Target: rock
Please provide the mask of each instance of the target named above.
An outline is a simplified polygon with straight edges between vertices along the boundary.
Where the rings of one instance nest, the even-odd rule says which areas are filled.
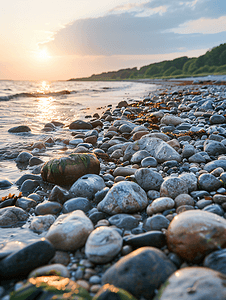
[[[226,293],[226,289],[224,283],[226,279],[226,276],[220,273],[207,268],[201,267],[188,267],[177,271],[169,277],[169,278],[162,287],[157,295],[155,299],[162,300],[172,300],[176,299],[185,300],[189,299],[196,300],[203,299],[208,300],[217,299],[221,300],[225,299]]]
[[[26,179],[28,180],[25,180],[22,184],[20,188],[20,190],[23,194],[27,194],[35,191],[35,190],[39,185],[39,181],[34,180],[30,179]]]
[[[180,174],[178,178],[183,180],[186,182],[188,189],[189,194],[190,192],[198,190],[197,189],[197,178],[194,173],[183,173],[181,174]]]
[[[30,158],[29,161],[29,165],[32,166],[39,165],[44,163],[44,161],[37,157],[34,156]]]
[[[77,147],[77,145],[83,143],[83,139],[81,138],[76,138],[74,139],[69,141],[69,145],[75,147]]]
[[[215,194],[213,197],[213,202],[218,204],[222,204],[226,202],[226,195],[220,194]]]
[[[183,123],[183,119],[182,119],[179,117],[173,115],[167,114],[161,119],[161,123],[163,124],[170,125],[170,124],[176,126],[182,123]]]
[[[136,249],[141,247],[148,246],[157,248],[161,248],[165,246],[166,244],[166,239],[164,234],[160,231],[149,231],[147,232],[134,235],[128,235],[123,238],[124,244],[129,245]]]
[[[54,214],[54,215],[59,213],[62,209],[62,205],[60,203],[56,202],[49,201],[45,201],[39,204],[35,207],[35,211],[36,215],[43,215]]]
[[[186,183],[183,179],[175,177],[166,177],[163,182],[160,188],[160,196],[163,197],[169,197],[174,199],[175,198],[179,195],[182,194],[187,194],[188,192],[188,187]]]
[[[94,263],[99,264],[101,264],[109,262],[121,251],[122,245],[122,238],[118,232],[114,229],[109,227],[102,226],[95,229],[89,236],[86,243],[85,248],[85,253],[89,260]]]
[[[155,199],[147,208],[147,213],[148,215],[152,215],[156,213],[162,212],[166,210],[171,209],[174,207],[175,203],[173,199],[168,197],[162,197]]]
[[[73,122],[69,125],[69,129],[86,129],[91,130],[93,128],[91,124],[81,120],[77,120]]]
[[[181,206],[184,205],[189,205],[194,206],[195,203],[192,197],[188,194],[182,194],[178,195],[174,200],[175,202],[175,206],[176,208]]]
[[[37,181],[41,181],[42,180],[41,176],[37,175],[29,174],[25,174],[23,175],[15,182],[17,186],[18,184],[20,187],[23,183],[24,182],[29,179]]]
[[[34,300],[39,294],[44,295],[49,299],[61,299],[65,298],[65,294],[67,298],[69,297],[72,299],[91,300],[91,296],[89,294],[85,289],[75,282],[67,278],[62,277],[58,276],[42,276],[35,278],[30,278],[20,289],[13,292],[12,291],[11,300],[16,299],[26,299],[29,290],[29,297]],[[69,293],[64,292],[66,291]]]
[[[145,168],[150,167],[155,168],[158,164],[157,160],[153,157],[149,157],[151,156],[147,157],[143,159],[142,159],[141,163],[141,167]]]
[[[195,150],[194,146],[189,144],[185,144],[182,151],[182,155],[185,159],[186,158],[190,157],[195,154]]]
[[[56,185],[56,186],[53,187],[49,196],[49,201],[59,202],[60,204],[64,204],[70,197],[70,193],[65,189],[61,187]]]
[[[0,254],[0,260],[1,260],[6,257],[20,250],[26,246],[28,246],[25,243],[17,241],[13,241],[9,242],[5,241],[6,242],[1,243]]]
[[[128,214],[118,214],[109,218],[108,220],[112,226],[113,225],[114,225],[118,227],[126,230],[130,230],[138,226],[139,224],[139,220],[133,216]]]
[[[0,191],[2,189],[6,189],[12,186],[13,184],[13,183],[9,181],[9,180],[5,178],[6,179],[0,179]]]
[[[44,164],[43,169],[42,167],[41,175],[44,181],[47,181],[55,184],[62,185],[70,185],[74,183],[77,179],[86,174],[99,174],[100,168],[100,163],[98,159],[97,159],[95,155],[89,153],[83,154],[75,153],[77,154],[72,154],[68,157],[62,157],[59,159],[53,159]]]
[[[69,271],[64,265],[60,264],[50,264],[52,265],[48,265],[41,267],[39,267],[33,270],[28,276],[28,278],[43,276],[47,275],[47,276],[51,274],[51,275],[55,275],[60,276],[65,278],[69,278],[70,277],[70,273]]]
[[[211,192],[211,191],[215,191],[222,186],[222,182],[213,175],[211,174],[203,174],[198,177],[198,182],[200,189],[202,189]]]
[[[200,154],[201,153],[197,153],[189,157],[188,161],[191,163],[205,163],[206,161],[205,157]]]
[[[20,222],[26,221],[28,218],[28,213],[26,213],[23,209],[13,206],[7,206],[9,207],[1,208],[0,211],[0,227],[10,227],[13,225],[15,225]]]
[[[224,211],[220,205],[218,204],[211,204],[206,206],[205,206],[203,210],[206,211],[216,214],[220,216],[223,216],[224,215]]]
[[[63,206],[63,213],[68,213],[77,210],[81,210],[86,213],[87,212],[91,209],[91,205],[89,200],[86,198],[82,197],[78,197],[76,198],[72,198],[66,201]]]
[[[55,255],[51,261],[49,262],[54,264],[55,263],[57,263],[62,264],[67,267],[70,262],[70,257],[69,253],[62,251],[56,251]]]
[[[213,114],[209,119],[210,123],[213,124],[220,124],[225,123],[225,117],[223,115]]]
[[[226,220],[219,216],[209,212],[197,210],[191,210],[182,213],[175,217],[172,221],[169,226],[166,234],[167,238],[167,242],[169,250],[177,254],[182,258],[190,262],[197,262],[201,260],[204,256],[212,251],[217,250],[219,246],[223,248],[226,247]]]
[[[119,288],[124,289],[139,299],[143,297],[150,300],[154,296],[155,290],[159,288],[174,271],[176,271],[176,268],[170,260],[166,256],[163,252],[155,248],[151,247],[144,247],[134,251],[127,255],[122,258],[105,272],[102,278],[102,284],[112,284]]]
[[[30,159],[33,155],[31,153],[27,152],[23,151],[25,152],[22,152],[17,156],[16,161],[18,163],[26,163],[28,164]]]
[[[48,263],[50,259],[54,258],[55,251],[54,247],[46,240],[41,240],[27,246],[20,250],[8,256],[0,261],[0,278],[6,279],[13,278],[21,278],[26,276],[34,269]]]
[[[180,144],[178,140],[177,139],[173,139],[167,142],[168,146],[169,145],[177,151],[180,149]]]
[[[143,136],[140,140],[135,142],[128,146],[126,150],[125,149],[124,158],[123,156],[124,161],[129,160],[136,151],[141,150],[145,150],[149,152],[150,156],[154,157],[158,162],[159,163],[170,160],[175,160],[179,162],[181,161],[181,157],[178,153],[178,152],[165,142],[159,138],[149,137]]]
[[[127,101],[123,100],[121,101],[117,104],[117,106],[118,108],[127,107],[128,105]]]
[[[208,153],[209,156],[216,156],[221,154],[225,154],[226,152],[226,148],[223,143],[212,140],[206,140],[206,142],[204,144],[204,151]]]
[[[13,133],[29,132],[32,130],[27,126],[25,125],[19,125],[21,126],[17,126],[9,129],[8,132]]]
[[[86,240],[93,229],[93,225],[89,218],[81,211],[77,210],[72,212],[65,215],[60,215],[53,224],[48,231],[46,237],[54,246],[57,250],[70,251],[74,251],[79,248],[85,245]]]
[[[206,256],[203,263],[203,266],[214,270],[222,273],[226,275],[226,249],[220,249],[222,250],[215,251]]]
[[[121,176],[126,176],[124,177],[129,176],[135,174],[136,170],[137,169],[133,169],[128,167],[118,167],[114,170],[113,175],[114,177]]]
[[[179,206],[176,210],[176,214],[179,214],[186,211],[190,210],[194,210],[195,209],[194,206],[188,205],[183,205]]]
[[[48,230],[50,227],[55,221],[55,217],[52,215],[40,215],[42,216],[37,216],[33,218],[32,219],[29,228],[33,231],[40,234],[41,233]]]
[[[157,191],[153,190],[149,190],[147,193],[147,195],[150,200],[154,200],[160,197],[160,193]]]
[[[204,170],[207,170],[205,171],[210,172],[219,167],[222,167],[226,172],[226,160],[216,160],[212,161],[206,164],[204,168]]]
[[[97,192],[105,188],[105,184],[103,178],[95,174],[87,174],[78,179],[71,187],[70,189],[70,193],[75,197],[84,197],[88,199],[92,199]]]
[[[15,204],[16,206],[21,208],[26,211],[27,210],[31,209],[29,208],[34,208],[37,204],[38,203],[34,200],[26,197],[21,197],[16,200],[16,204]]]
[[[163,180],[162,176],[158,173],[147,168],[139,168],[135,173],[135,179],[138,184],[146,191],[151,190],[159,190]]]
[[[114,151],[113,152],[110,156],[111,158],[118,159],[121,157],[123,157],[123,151],[120,149],[118,149]]]
[[[97,206],[98,210],[107,213],[111,215],[115,214],[124,213],[135,213],[144,209],[145,209],[148,203],[147,197],[145,192],[139,185],[133,182],[124,181],[114,184],[113,186],[108,192],[102,201]]]
[[[107,300],[114,299],[133,300],[137,300],[128,292],[120,288],[116,287],[113,285],[106,284],[99,289],[98,293],[94,296],[93,300]]]
[[[134,133],[133,132],[132,139],[132,140],[136,141],[141,139],[141,137],[145,136],[150,132],[147,130],[140,130],[142,131],[138,131]]]
[[[149,157],[150,156],[149,152],[148,152],[145,150],[139,150],[141,151],[136,151],[138,152],[134,153],[131,159],[131,163],[132,163],[136,164],[142,162],[140,161],[146,157]]]
[[[157,231],[161,231],[163,228],[167,229],[170,223],[170,222],[165,216],[161,215],[155,215],[151,217],[148,217],[145,221],[144,226],[143,226],[145,230],[149,231],[153,231],[153,230]]]

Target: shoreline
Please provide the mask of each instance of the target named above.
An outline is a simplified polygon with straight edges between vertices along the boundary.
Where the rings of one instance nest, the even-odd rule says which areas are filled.
[[[162,82],[158,90],[152,91],[145,99],[131,102],[122,99],[116,107],[108,107],[103,115],[79,122],[70,122],[68,130],[72,138],[58,145],[54,140],[42,141],[26,150],[26,162],[29,166],[28,177],[24,178],[18,186],[23,195],[17,199],[9,197],[0,202],[0,230],[4,231],[3,223],[13,227],[14,233],[19,228],[13,218],[7,220],[1,212],[5,208],[12,210],[15,204],[25,218],[22,222],[25,231],[30,231],[35,235],[38,229],[42,237],[46,236],[57,255],[50,259],[51,263],[41,261],[38,269],[43,265],[51,267],[54,263],[60,265],[38,271],[40,275],[59,274],[72,280],[87,290],[92,298],[106,282],[123,289],[132,294],[135,299],[153,299],[157,294],[160,300],[165,300],[164,295],[170,292],[173,298],[177,298],[177,292],[173,287],[175,272],[182,272],[183,284],[190,284],[195,277],[198,283],[201,277],[198,273],[197,265],[201,270],[208,285],[216,276],[223,278],[226,274],[222,267],[225,263],[224,254],[226,230],[226,99],[226,82],[216,83],[209,81],[194,84],[190,81]],[[60,185],[53,172],[50,182],[43,181],[42,161],[31,167],[31,161],[36,157],[41,158],[48,151],[54,153],[62,149],[62,156],[68,156],[80,153],[96,154],[95,163],[100,164],[100,171],[94,172],[96,180],[93,188],[93,179],[87,175],[86,184],[78,192],[72,183],[67,187]],[[69,216],[79,210],[77,218],[81,218],[86,225],[81,231],[87,235],[86,240],[72,247],[64,244],[65,237],[56,225],[60,239],[51,234],[51,228],[59,216]],[[3,257],[4,247],[0,251],[0,278],[8,282],[0,288],[0,297],[5,300],[9,299],[9,292],[23,286],[32,269],[23,274],[23,267],[15,266],[18,273],[14,274],[10,269],[9,249]],[[134,269],[131,274],[124,269],[123,277],[117,270],[124,267],[124,261],[127,257]],[[214,266],[206,261],[210,254],[218,255],[222,266]],[[201,228],[209,222],[206,235],[210,235],[213,242],[207,243]],[[27,245],[23,245],[21,250],[15,249],[14,255],[22,259]],[[97,235],[98,228],[102,230],[102,238],[113,237],[102,244]],[[170,278],[169,285],[162,294],[160,287]],[[208,295],[214,295],[215,291],[213,286],[209,285]],[[31,255],[29,251],[23,266],[33,263],[28,261]],[[118,195],[115,200],[110,190],[121,188],[114,191]],[[146,255],[145,262],[139,255],[139,250]],[[183,285],[178,287],[178,293],[186,291]],[[147,280],[154,283],[154,289],[147,285]],[[151,268],[142,273],[145,263]],[[226,293],[223,284],[218,293]],[[196,293],[202,294],[202,288],[198,286]],[[71,220],[61,221],[67,227]],[[86,226],[90,223],[91,229],[86,233]],[[74,237],[69,239],[69,245],[73,244]],[[155,276],[163,278],[156,283]],[[6,278],[1,269],[4,265],[5,269]],[[62,181],[68,174],[62,173]],[[179,229],[183,228],[183,240]],[[156,256],[154,262],[150,259],[152,255]],[[127,190],[134,185],[133,192]],[[158,272],[154,274],[153,264]],[[220,237],[213,232],[221,232]],[[81,235],[75,238],[81,241]],[[181,222],[178,228],[177,219]],[[217,218],[220,224],[214,223]],[[19,154],[15,159],[19,162]],[[80,162],[79,169],[84,165]],[[137,267],[138,260],[141,267]],[[129,284],[124,281],[124,276]],[[116,202],[122,199],[122,203]],[[193,271],[197,273],[189,275]]]

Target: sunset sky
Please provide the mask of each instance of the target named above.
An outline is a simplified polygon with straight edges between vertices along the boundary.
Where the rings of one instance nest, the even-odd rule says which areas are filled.
[[[143,1],[133,0],[127,1],[119,0],[8,0],[1,3],[0,16],[0,79],[27,80],[60,80],[91,75],[103,72],[116,70],[124,68],[139,67],[155,62],[171,59],[185,55],[190,57],[201,55],[213,47],[226,42],[226,0],[155,0]]]

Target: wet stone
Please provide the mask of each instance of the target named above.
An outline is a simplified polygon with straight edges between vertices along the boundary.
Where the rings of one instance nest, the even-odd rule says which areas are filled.
[[[179,195],[174,199],[176,208],[183,205],[187,205],[194,206],[195,203],[192,197],[188,194],[181,194]]]
[[[21,126],[17,126],[9,129],[8,132],[13,133],[29,132],[32,130],[27,126],[25,125],[19,125]]]
[[[155,200],[155,199],[160,197],[160,193],[157,191],[153,190],[149,190],[147,193],[148,198],[151,200]]]
[[[43,215],[54,214],[54,215],[59,213],[62,209],[62,205],[60,203],[51,201],[46,201],[39,204],[35,207],[35,211],[36,215]]]
[[[61,187],[56,185],[56,186],[53,187],[49,196],[49,201],[59,202],[60,204],[64,204],[70,197],[70,193],[65,189]]]
[[[12,186],[14,184],[7,179],[0,179],[0,191],[2,189],[6,189]]]
[[[162,197],[155,199],[147,208],[147,214],[149,215],[153,215],[153,214],[162,212],[166,210],[171,209],[175,206],[175,203],[173,199],[168,197]]]
[[[198,183],[201,189],[211,192],[211,191],[215,191],[222,186],[222,185],[221,181],[211,174],[201,174],[198,179]]]
[[[28,180],[25,180],[22,184],[20,188],[20,190],[23,194],[27,194],[35,191],[35,190],[39,185],[39,181],[34,180],[30,179],[26,179]]]
[[[219,204],[211,204],[209,205],[204,207],[203,210],[206,211],[216,214],[220,216],[223,216],[224,215],[224,211]]]
[[[223,143],[211,140],[207,140],[204,144],[204,151],[206,151],[207,152],[209,156],[214,156],[222,154],[225,154],[226,152],[226,148],[223,144]]]
[[[126,230],[130,230],[138,226],[139,222],[139,220],[133,216],[128,214],[118,214],[113,216],[108,219],[111,225],[114,225],[118,227]]]
[[[68,213],[77,210],[81,210],[86,213],[87,212],[90,210],[91,206],[91,205],[90,201],[86,198],[80,197],[76,197],[78,198],[72,198],[66,201],[63,206],[63,213]]]
[[[34,208],[37,204],[35,200],[25,197],[20,197],[22,198],[18,198],[15,205],[18,207],[19,207],[25,210],[25,211],[31,208]]]
[[[145,150],[141,150],[139,151],[138,151],[132,155],[131,162],[131,163],[135,164],[139,163],[145,158],[150,156],[149,152]]]
[[[166,245],[166,240],[165,236],[161,231],[153,230],[154,231],[150,231],[143,233],[136,234],[134,235],[132,234],[124,237],[123,240],[124,244],[132,246],[134,249],[146,246],[156,247],[157,248],[161,248]]]
[[[34,156],[30,158],[29,161],[29,165],[32,166],[39,165],[45,162],[41,159],[37,157]]]
[[[30,159],[33,155],[31,153],[27,152],[23,151],[25,152],[22,152],[17,156],[16,161],[18,163],[26,163],[28,164]]]
[[[158,289],[173,272],[176,271],[176,268],[172,262],[166,257],[164,253],[156,248],[152,247],[143,247],[136,250],[125,256],[107,270],[104,274],[102,278],[102,283],[105,284],[109,283],[126,290],[139,299],[142,296],[148,299],[152,299],[154,295],[156,289]]]
[[[70,277],[70,273],[69,271],[64,265],[60,264],[50,264],[52,265],[48,265],[40,267],[39,267],[35,269],[31,272],[29,273],[28,278],[37,277],[46,275],[48,276],[49,274],[54,275],[60,276],[65,278],[69,278]]]
[[[151,217],[149,217],[147,218],[143,226],[145,230],[150,231],[155,230],[159,231],[164,228],[167,229],[170,223],[170,222],[165,216],[161,215],[155,215]]]
[[[226,275],[226,249],[220,249],[222,250],[215,251],[206,256],[203,263],[203,266],[214,270],[222,273]]]
[[[213,202],[219,204],[225,203],[226,201],[226,195],[220,194],[215,194],[213,197]]]
[[[0,211],[0,227],[11,227],[12,225],[16,225],[17,223],[22,222],[27,220],[29,216],[24,210],[18,207],[12,206],[8,206],[10,207],[1,208]]]

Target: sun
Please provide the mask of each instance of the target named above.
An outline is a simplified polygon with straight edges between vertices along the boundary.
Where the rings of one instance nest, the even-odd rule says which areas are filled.
[[[37,54],[37,57],[41,60],[49,60],[51,57],[49,54],[48,50],[46,49],[40,49]]]

